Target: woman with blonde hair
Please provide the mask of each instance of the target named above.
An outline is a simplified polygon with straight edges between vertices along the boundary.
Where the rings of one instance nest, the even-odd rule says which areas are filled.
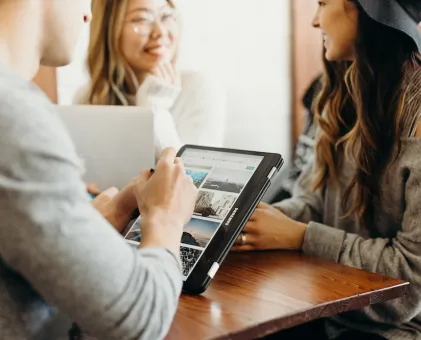
[[[206,77],[196,72],[183,72],[179,74],[176,63],[180,34],[179,15],[172,0],[93,0],[92,6],[93,18],[91,26],[88,60],[88,67],[91,79],[89,86],[82,88],[76,95],[76,103],[81,104],[106,105],[134,105],[152,108],[154,116],[156,151],[158,155],[166,147],[171,146],[177,149],[184,144],[198,144],[212,146],[222,146],[225,127],[225,102],[223,93],[218,85],[214,84]]]

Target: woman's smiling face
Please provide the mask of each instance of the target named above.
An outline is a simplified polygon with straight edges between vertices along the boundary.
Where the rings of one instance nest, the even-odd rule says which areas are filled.
[[[358,22],[358,9],[355,3],[349,0],[325,0],[323,1],[318,1],[319,6],[312,23],[314,27],[321,29],[323,35],[324,45],[326,49],[326,59],[330,61],[334,61],[353,60],[354,53],[357,36]]]

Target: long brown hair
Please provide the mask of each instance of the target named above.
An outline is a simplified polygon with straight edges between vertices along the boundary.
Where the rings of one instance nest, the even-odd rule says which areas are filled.
[[[397,144],[400,149],[400,137],[413,133],[406,128],[408,118],[404,116],[405,108],[405,84],[410,73],[421,67],[421,58],[416,45],[409,37],[399,31],[378,23],[367,15],[356,0],[347,0],[355,3],[359,10],[358,29],[354,61],[330,62],[324,58],[324,74],[322,82],[322,89],[315,103],[316,121],[320,128],[320,136],[316,145],[316,167],[314,181],[314,188],[323,188],[328,180],[339,185],[339,173],[345,158],[350,158],[356,165],[356,172],[345,192],[342,202],[344,210],[348,203],[353,192],[354,196],[346,215],[357,214],[362,224],[369,219],[373,208],[370,203],[379,192],[379,180],[386,166],[390,163],[393,150]]]
[[[129,0],[92,0],[92,10],[93,16],[91,24],[87,63],[88,69],[91,79],[89,90],[88,89],[87,103],[99,105],[130,105],[122,90],[136,86],[137,80],[133,71],[127,63],[120,50],[119,42],[128,3]],[[168,4],[173,8],[176,8],[172,0],[167,0]]]

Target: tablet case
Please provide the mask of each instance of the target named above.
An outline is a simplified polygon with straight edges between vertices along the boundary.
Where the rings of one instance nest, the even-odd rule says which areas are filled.
[[[277,154],[271,154],[267,153],[266,155],[279,156],[278,161],[274,163],[272,168],[268,170],[268,174],[260,190],[254,200],[241,220],[233,236],[225,248],[219,255],[217,259],[213,263],[208,271],[204,281],[198,285],[193,286],[190,284],[188,279],[184,282],[183,289],[183,294],[199,295],[206,291],[226,257],[249,219],[271,184],[272,179],[281,168],[284,162],[281,155]],[[237,152],[241,150],[219,149],[219,151],[230,152]],[[179,152],[179,157],[186,148],[191,147],[190,145],[185,145]],[[231,215],[236,213],[230,211]],[[233,216],[228,217],[233,219]]]

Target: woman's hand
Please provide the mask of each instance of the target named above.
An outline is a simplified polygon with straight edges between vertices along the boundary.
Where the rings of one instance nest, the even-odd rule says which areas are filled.
[[[279,210],[265,203],[260,203],[252,216],[244,228],[242,233],[236,241],[232,251],[244,251],[267,250],[279,249],[296,250],[300,250],[303,242],[307,226],[304,224],[293,220],[288,217]]]
[[[152,74],[157,77],[169,84],[179,86],[180,84],[180,78],[178,72],[170,62],[165,62],[161,63],[155,68],[151,71]]]

